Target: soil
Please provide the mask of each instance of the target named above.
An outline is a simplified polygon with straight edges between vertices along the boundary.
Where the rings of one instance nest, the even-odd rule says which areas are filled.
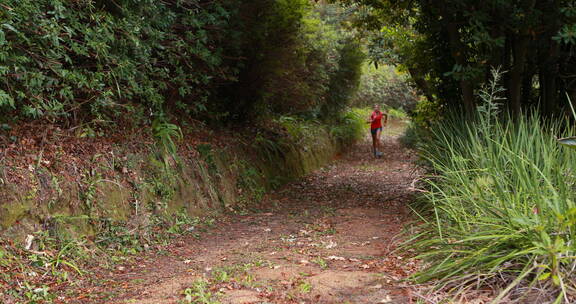
[[[384,135],[383,142],[384,157],[376,159],[371,154],[371,144],[367,141],[361,142],[328,166],[298,181],[289,184],[266,197],[259,208],[260,212],[228,215],[199,237],[183,236],[162,250],[135,258],[131,263],[95,275],[94,286],[83,291],[83,299],[77,299],[76,303],[186,303],[184,292],[192,294],[199,282],[206,281],[205,296],[210,293],[214,302],[205,301],[201,303],[412,303],[416,300],[404,279],[418,269],[418,262],[410,259],[410,252],[396,250],[413,218],[407,205],[415,194],[411,186],[420,174],[414,162],[416,158],[414,153],[401,146],[396,135]]]

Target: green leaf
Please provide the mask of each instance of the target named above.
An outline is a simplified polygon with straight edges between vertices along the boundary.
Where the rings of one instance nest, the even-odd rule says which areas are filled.
[[[3,26],[3,27],[12,31],[16,33],[19,33],[19,31],[15,29],[12,25],[6,23],[1,25]]]
[[[8,93],[1,89],[0,90],[0,107],[5,106],[9,106],[13,108],[15,107],[15,103],[13,98]]]
[[[541,275],[539,275],[537,279],[540,281],[541,281],[545,280],[549,278],[551,274],[550,272],[546,272],[542,273]]]
[[[569,137],[558,139],[558,141],[561,145],[575,149],[576,149],[576,137],[572,136],[574,137]]]
[[[560,284],[560,279],[558,275],[553,275],[552,278],[554,285],[559,286]]]

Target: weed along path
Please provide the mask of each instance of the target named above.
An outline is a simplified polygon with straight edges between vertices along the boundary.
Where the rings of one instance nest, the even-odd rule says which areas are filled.
[[[231,215],[197,238],[183,237],[166,247],[164,251],[144,256],[105,275],[92,296],[82,301],[96,303],[308,303],[411,303],[411,292],[398,281],[417,269],[413,262],[394,250],[401,241],[401,234],[410,217],[406,204],[411,198],[411,184],[418,175],[414,165],[414,155],[399,144],[397,138],[389,135],[384,138],[384,156],[380,159],[371,158],[369,142],[362,142],[332,164],[296,182],[289,184],[264,199],[262,212],[245,215]]]

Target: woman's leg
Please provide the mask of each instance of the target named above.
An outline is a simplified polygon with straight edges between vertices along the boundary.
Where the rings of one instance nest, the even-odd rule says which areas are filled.
[[[373,129],[371,129],[370,132],[371,132],[373,147],[372,151],[374,156],[377,156],[378,148],[377,130]]]
[[[380,138],[381,136],[382,130],[381,128],[377,130],[375,137],[375,148],[378,154],[381,153],[382,147]]]

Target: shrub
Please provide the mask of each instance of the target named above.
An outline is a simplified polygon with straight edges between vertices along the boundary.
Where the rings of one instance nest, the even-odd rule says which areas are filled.
[[[400,109],[391,108],[387,110],[387,112],[389,116],[389,118],[404,119],[405,119],[409,116],[401,109]]]
[[[343,44],[339,52],[340,57],[337,65],[337,69],[330,76],[330,82],[327,93],[326,100],[322,108],[322,113],[325,114],[324,118],[331,118],[330,116],[341,111],[346,108],[351,101],[353,95],[357,90],[360,82],[361,70],[365,57],[358,42],[352,39],[347,39]]]
[[[0,85],[0,111],[3,115],[9,112],[30,119],[42,118],[57,121],[72,118],[106,120],[117,113],[139,104],[154,112],[160,112],[168,97],[183,111],[194,112],[203,110],[206,106],[207,99],[215,85],[235,76],[234,65],[224,64],[224,42],[231,40],[229,23],[232,13],[220,1],[181,1],[173,0],[161,1],[139,0],[93,1],[28,0],[5,0],[0,11],[2,22],[0,29],[0,75],[4,77]]]
[[[367,125],[365,121],[367,116],[365,110],[359,109],[354,109],[343,113],[340,117],[334,121],[332,126],[330,130],[331,135],[336,139],[341,146],[343,146],[354,142],[362,138],[365,133],[367,129]]]
[[[399,139],[400,143],[406,147],[414,149],[418,148],[418,142],[419,144],[421,138],[419,132],[419,131],[412,121],[410,122],[404,132],[400,137]]]
[[[300,116],[310,118],[316,118],[326,111],[330,112],[327,117],[345,108],[358,84],[359,65],[364,58],[358,45],[347,31],[338,27],[343,14],[332,4],[318,4],[314,7],[308,0],[288,0],[276,1],[258,0],[244,6],[241,10],[239,25],[241,36],[241,53],[246,59],[240,71],[238,82],[227,86],[223,94],[226,101],[218,111],[229,112],[234,120],[243,120],[278,115]],[[331,7],[330,13],[321,13],[317,11],[327,7]]]
[[[472,121],[463,119],[461,115],[452,115],[440,123],[432,124],[430,139],[422,144],[421,152],[428,161],[437,177],[427,179],[430,190],[425,196],[432,205],[433,219],[425,225],[424,231],[413,246],[421,252],[420,258],[427,261],[426,268],[415,276],[416,281],[421,282],[437,279],[437,287],[457,293],[483,285],[504,283],[501,294],[494,300],[495,304],[521,284],[545,292],[551,290],[558,301],[574,302],[576,278],[574,271],[576,250],[575,239],[576,209],[574,187],[576,183],[574,172],[576,154],[557,143],[554,136],[573,133],[574,129],[559,121],[543,123],[538,114],[520,116],[514,121],[508,119],[500,120],[497,114],[498,105],[494,101],[499,93],[494,83],[483,95],[485,102],[478,110],[478,118]],[[524,290],[511,296],[519,297],[527,292]]]
[[[442,120],[444,109],[440,104],[434,101],[430,101],[426,98],[422,97],[416,105],[415,110],[411,114],[411,119],[415,127],[419,129],[421,133],[425,134],[429,133],[433,124]]]
[[[416,105],[418,97],[415,91],[410,84],[407,76],[396,71],[394,67],[388,66],[384,66],[377,69],[369,65],[365,65],[358,90],[353,99],[353,105],[360,107],[371,107],[375,104],[385,104],[394,109],[402,109],[406,111],[412,111]]]

